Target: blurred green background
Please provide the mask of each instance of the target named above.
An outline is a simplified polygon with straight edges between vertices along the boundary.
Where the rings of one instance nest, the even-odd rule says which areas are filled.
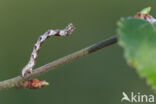
[[[40,52],[36,67],[41,66],[51,61],[71,53],[116,34],[117,22],[121,17],[133,16],[134,15],[143,8],[150,6],[152,7],[152,15],[156,17],[156,0],[83,0],[0,0],[0,71],[0,80],[4,80],[16,76],[20,74],[23,67],[27,62],[31,53],[33,45],[38,37],[48,29],[64,28],[69,23],[73,23],[76,27],[76,29],[72,35],[68,37],[56,37],[48,39],[43,45]],[[145,80],[140,78],[134,69],[128,66],[123,56],[123,50],[116,44],[89,55],[67,64],[61,66],[47,73],[40,76],[39,78],[49,81],[51,85],[38,90],[20,89],[8,89],[0,92],[0,104],[45,104],[43,103],[52,104],[121,104],[122,91],[127,93],[134,92],[139,92],[142,94],[153,94],[155,95],[150,86],[147,85]],[[122,104],[130,104],[126,102]]]

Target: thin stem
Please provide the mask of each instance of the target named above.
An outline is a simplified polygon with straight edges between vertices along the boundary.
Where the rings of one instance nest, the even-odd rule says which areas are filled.
[[[21,82],[25,80],[27,80],[40,75],[43,73],[53,69],[56,67],[69,62],[73,61],[73,60],[86,55],[97,51],[98,50],[102,49],[103,48],[111,45],[117,42],[118,40],[118,35],[116,35],[100,42],[94,44],[88,47],[74,53],[68,55],[64,57],[57,60],[51,62],[45,65],[33,70],[32,74],[28,74],[23,78],[20,76],[15,77],[7,80],[3,81],[0,82],[0,90],[8,88],[17,87],[19,87]]]

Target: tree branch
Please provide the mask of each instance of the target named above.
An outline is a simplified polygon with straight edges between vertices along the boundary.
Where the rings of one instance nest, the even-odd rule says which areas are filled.
[[[56,67],[69,62],[73,61],[73,60],[86,55],[94,52],[103,48],[111,45],[117,42],[118,38],[118,35],[114,35],[116,36],[111,37],[106,40],[104,40],[100,42],[94,44],[88,47],[74,53],[68,55],[64,57],[57,60],[51,62],[45,65],[33,70],[34,71],[30,74],[28,74],[23,78],[20,76],[15,77],[7,80],[3,81],[0,82],[0,90],[7,89],[5,88],[19,87],[21,82],[22,82],[29,79],[33,78],[42,74],[43,73],[53,69]]]

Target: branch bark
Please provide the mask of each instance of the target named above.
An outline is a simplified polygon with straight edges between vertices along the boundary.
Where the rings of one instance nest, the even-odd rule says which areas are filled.
[[[74,53],[68,55],[64,57],[57,60],[51,62],[45,65],[33,70],[34,71],[30,74],[28,74],[23,78],[20,76],[19,76],[6,80],[0,82],[0,90],[1,90],[14,87],[19,87],[21,82],[25,81],[26,80],[31,79],[44,73],[50,70],[54,69],[54,68],[66,63],[73,61],[73,60],[86,55],[97,51],[98,50],[102,49],[103,48],[111,45],[117,42],[118,40],[118,35],[114,35],[116,36],[113,36],[107,39],[100,42],[94,44],[81,50]]]

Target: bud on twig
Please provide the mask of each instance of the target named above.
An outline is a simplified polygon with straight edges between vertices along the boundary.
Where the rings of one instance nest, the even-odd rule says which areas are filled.
[[[20,87],[31,89],[39,89],[45,86],[48,86],[50,84],[44,80],[32,79],[34,80],[29,80],[25,81],[20,84],[22,86]]]

